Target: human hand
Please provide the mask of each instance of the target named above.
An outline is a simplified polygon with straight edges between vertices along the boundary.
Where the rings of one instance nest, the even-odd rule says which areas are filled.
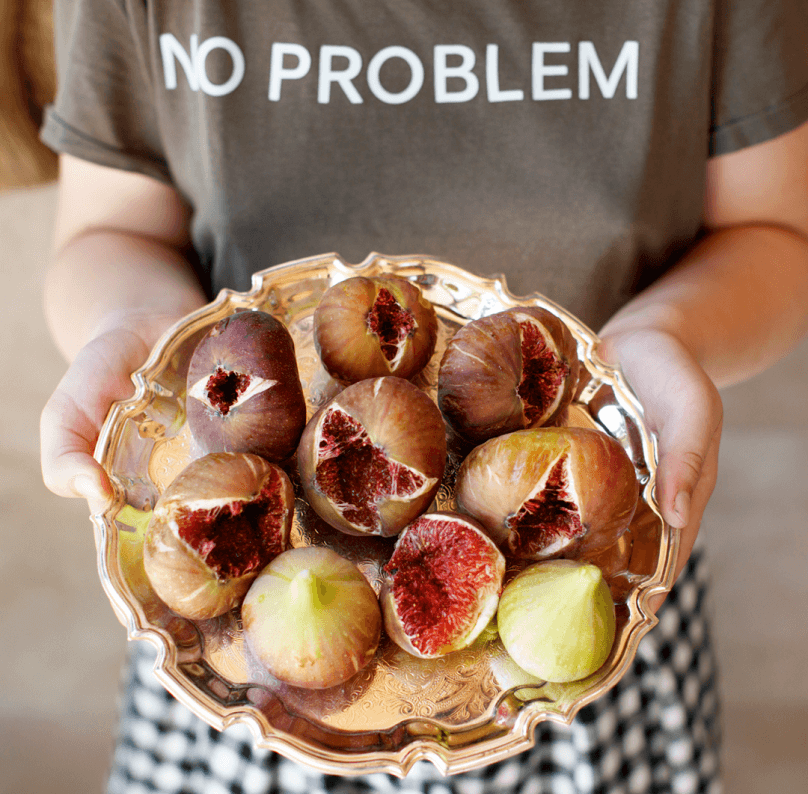
[[[723,414],[721,398],[716,387],[686,347],[672,334],[656,330],[644,329],[612,334],[606,329],[598,351],[603,361],[620,367],[642,406],[649,429],[657,435],[659,455],[655,494],[663,519],[681,533],[675,572],[677,578],[687,562],[698,533],[703,513],[716,483],[719,445]],[[652,599],[651,607],[655,612],[664,601],[665,595]]]
[[[103,510],[113,495],[108,476],[93,457],[94,448],[102,425],[113,402],[131,397],[135,389],[129,375],[143,364],[149,353],[151,340],[159,335],[159,331],[171,323],[174,318],[158,317],[140,323],[122,322],[95,337],[78,352],[44,408],[40,419],[41,463],[44,482],[51,491],[60,496],[86,498],[92,514]]]

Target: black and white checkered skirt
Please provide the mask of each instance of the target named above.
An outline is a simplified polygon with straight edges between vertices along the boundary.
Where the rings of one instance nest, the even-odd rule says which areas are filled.
[[[634,664],[618,685],[601,698],[581,710],[570,727],[544,722],[537,727],[535,747],[511,759],[471,772],[444,778],[429,762],[418,762],[403,780],[381,773],[358,777],[324,775],[267,750],[254,748],[247,728],[239,724],[220,733],[197,718],[163,689],[153,674],[154,651],[144,643],[133,643],[125,674],[120,725],[107,794],[144,794],[151,791],[178,794],[357,794],[361,792],[428,794],[581,794],[719,794],[719,729],[716,668],[706,618],[707,571],[702,552],[696,552],[659,614],[660,623],[642,640]]]

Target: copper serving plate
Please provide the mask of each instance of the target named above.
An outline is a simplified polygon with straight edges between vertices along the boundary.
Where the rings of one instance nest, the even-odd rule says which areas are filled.
[[[509,293],[503,277],[485,279],[431,258],[370,256],[361,265],[346,264],[338,255],[330,254],[284,264],[255,274],[249,293],[222,291],[216,300],[171,327],[158,342],[145,365],[132,375],[137,390],[131,399],[113,405],[98,440],[95,456],[109,474],[114,488],[114,502],[94,519],[101,582],[130,639],[147,639],[157,648],[156,675],[168,691],[209,724],[221,730],[236,723],[246,723],[256,744],[330,774],[357,774],[382,771],[402,777],[418,760],[430,760],[444,775],[473,769],[514,755],[532,746],[535,726],[545,719],[569,723],[579,709],[613,687],[631,663],[639,642],[656,622],[648,607],[650,596],[671,588],[678,536],[662,521],[653,496],[656,466],[655,440],[645,427],[641,408],[619,371],[598,360],[596,335],[568,312],[540,295],[518,298]],[[641,487],[641,501],[629,531],[621,538],[620,559],[606,574],[617,604],[618,630],[611,656],[601,670],[582,681],[561,685],[544,683],[515,674],[499,640],[483,642],[437,660],[416,660],[384,638],[373,662],[346,684],[316,693],[279,683],[251,659],[243,640],[238,610],[213,620],[196,622],[174,615],[154,594],[142,569],[143,525],[136,519],[153,506],[162,491],[189,461],[199,456],[183,419],[187,363],[197,342],[213,323],[238,310],[261,309],[284,321],[294,339],[309,415],[341,389],[321,367],[312,339],[312,314],[326,288],[350,276],[393,273],[416,282],[437,310],[440,328],[436,355],[415,382],[435,399],[438,363],[448,340],[465,322],[514,306],[539,305],[561,317],[575,337],[583,367],[576,397],[566,423],[599,428],[618,439],[634,462]],[[292,545],[325,544],[356,562],[378,592],[380,569],[392,549],[392,541],[345,536],[320,522],[302,498],[297,499]],[[446,475],[433,509],[454,509],[453,483],[460,456],[451,450]]]

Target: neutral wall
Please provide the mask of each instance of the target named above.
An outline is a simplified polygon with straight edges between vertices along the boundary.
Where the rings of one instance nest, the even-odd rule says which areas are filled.
[[[55,207],[55,193],[52,187],[0,194],[0,258],[4,280],[0,370],[4,375],[0,451],[0,648],[0,793],[14,794],[90,794],[100,791],[111,745],[118,671],[126,637],[98,583],[91,527],[83,503],[56,498],[41,485],[38,460],[38,415],[65,367],[46,332],[39,302]],[[808,602],[808,421],[808,342],[767,374],[725,392],[726,421],[721,478],[705,522],[704,535],[713,560],[715,632],[720,654],[724,698],[726,790],[729,794],[804,791],[808,773],[805,737],[808,732],[808,622],[803,618]]]

